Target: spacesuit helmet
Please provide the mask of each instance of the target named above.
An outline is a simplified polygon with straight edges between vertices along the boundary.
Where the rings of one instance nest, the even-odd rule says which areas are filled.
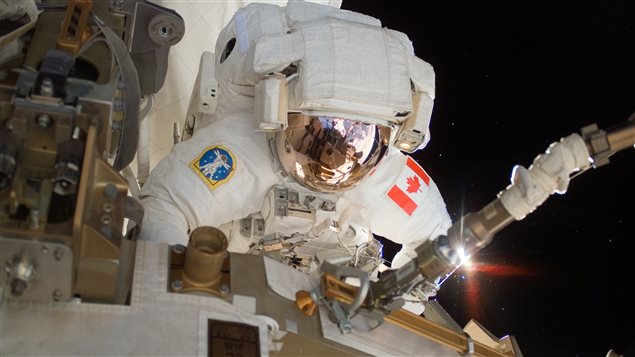
[[[269,4],[251,4],[239,10],[217,39],[216,78],[220,87],[237,88],[254,87],[254,111],[256,129],[270,133],[272,152],[284,172],[309,189],[322,192],[338,192],[351,188],[369,176],[388,151],[395,150],[410,152],[423,148],[430,139],[428,128],[434,97],[434,71],[429,64],[415,56],[412,44],[405,34],[382,27],[378,19],[358,13],[303,1],[291,1],[283,8]]]
[[[308,115],[300,113],[289,113],[288,118],[288,128],[275,133],[276,152],[280,163],[285,172],[299,183],[313,190],[321,192],[337,192],[345,190],[357,184],[369,175],[388,150],[391,129],[385,126],[363,122],[359,120],[323,115]]]

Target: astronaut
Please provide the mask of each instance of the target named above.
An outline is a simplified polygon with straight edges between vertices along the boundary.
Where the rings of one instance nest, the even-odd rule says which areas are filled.
[[[312,274],[323,260],[343,261],[361,267],[371,261],[369,273],[377,268],[382,249],[372,236],[376,234],[403,245],[391,264],[396,268],[415,256],[414,247],[445,232],[452,224],[436,184],[421,166],[402,151],[413,152],[424,147],[431,138],[428,129],[434,97],[434,72],[430,65],[415,56],[411,43],[405,34],[381,27],[379,20],[362,14],[307,2],[293,1],[284,6],[254,3],[240,9],[220,34],[216,45],[215,78],[218,83],[218,103],[210,124],[196,131],[191,138],[174,146],[170,154],[155,167],[142,190],[141,199],[146,211],[140,239],[187,244],[189,232],[200,226],[218,226],[229,237],[229,251],[269,255]]]

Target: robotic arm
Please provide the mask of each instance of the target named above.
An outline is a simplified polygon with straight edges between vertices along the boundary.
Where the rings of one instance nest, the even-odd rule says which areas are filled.
[[[399,292],[408,292],[413,282],[443,280],[452,273],[470,256],[489,244],[495,234],[514,221],[522,220],[526,215],[532,212],[553,193],[565,194],[571,174],[580,170],[584,170],[592,166],[596,168],[608,163],[610,154],[635,146],[635,114],[628,121],[604,131],[599,129],[595,124],[582,128],[580,134],[572,134],[550,145],[546,152],[536,157],[529,169],[519,166],[515,167],[512,174],[512,182],[496,199],[477,212],[467,214],[451,226],[446,236],[441,236],[434,240],[426,241],[415,249],[417,256],[401,268],[383,275],[373,287],[374,298],[391,300]]]
[[[350,328],[350,319],[358,314],[382,323],[384,319],[403,326],[411,324],[413,317],[403,315],[399,310],[403,305],[402,295],[418,287],[437,288],[436,282],[447,278],[470,256],[489,244],[495,234],[514,221],[522,219],[540,205],[553,193],[565,194],[572,173],[608,163],[609,156],[616,152],[635,146],[635,114],[629,120],[606,131],[600,130],[595,124],[582,128],[581,134],[572,134],[551,145],[544,154],[537,156],[529,169],[519,166],[515,167],[512,174],[512,182],[496,199],[477,212],[469,213],[453,224],[446,234],[425,242],[415,248],[416,256],[398,269],[384,272],[378,281],[366,282],[369,286],[351,287],[341,281],[342,275],[354,276],[332,265],[322,266],[323,276],[321,285],[309,295],[305,292],[297,292],[296,303],[308,316],[315,310],[314,302],[322,303],[335,316],[341,331],[346,333]],[[418,322],[424,324],[424,318]]]

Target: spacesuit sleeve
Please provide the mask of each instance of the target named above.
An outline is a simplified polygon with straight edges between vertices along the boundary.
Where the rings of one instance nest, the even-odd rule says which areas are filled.
[[[243,218],[261,209],[266,191],[278,180],[271,168],[268,148],[264,134],[254,133],[252,113],[237,113],[230,118],[215,122],[196,132],[193,137],[174,146],[173,150],[152,171],[148,180],[144,185],[140,197],[145,209],[145,215],[140,234],[142,239],[164,242],[186,244],[191,231],[200,226],[209,226],[218,227],[224,223]]]
[[[412,158],[395,150],[383,159],[372,176],[353,192],[356,201],[362,204],[365,208],[363,213],[373,233],[402,245],[402,249],[395,257],[391,266],[396,268],[416,256],[414,250],[420,243],[446,233],[452,224],[443,199],[435,183],[428,173]]]
[[[140,239],[172,244],[181,244],[186,245],[188,241],[188,231],[198,226],[195,212],[197,208],[192,206],[194,195],[188,195],[187,191],[197,192],[195,177],[187,170],[179,158],[183,155],[172,150],[152,171],[148,180],[142,189],[140,200],[144,207],[144,219],[140,234]],[[183,146],[190,147],[190,143],[185,142]]]
[[[436,227],[429,236],[424,239],[417,240],[411,241],[407,243],[402,244],[401,249],[397,252],[392,261],[391,266],[393,268],[398,268],[402,266],[417,256],[417,253],[415,252],[415,248],[427,240],[435,238],[440,235],[446,234],[451,224],[449,216],[446,217],[440,219]]]
[[[416,256],[415,248],[425,241],[446,233],[451,225],[451,220],[446,208],[445,203],[435,183],[430,176],[414,159],[399,152],[393,152],[383,159],[376,171],[364,185],[368,184],[363,195],[367,201],[364,205],[373,233],[382,236],[402,245],[401,250],[394,256],[391,264],[391,268],[399,268]],[[403,297],[405,301],[403,308],[415,314],[422,314],[425,307],[415,295],[405,294]]]
[[[145,197],[142,201],[145,209],[143,227],[140,233],[140,239],[145,240],[150,240],[172,244],[178,243],[186,245],[188,240],[188,224],[182,212],[169,202],[153,197]]]

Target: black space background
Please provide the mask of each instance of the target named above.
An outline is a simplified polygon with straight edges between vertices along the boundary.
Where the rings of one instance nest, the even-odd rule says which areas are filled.
[[[433,65],[436,73],[437,92],[431,127],[432,140],[425,150],[414,155],[437,183],[454,221],[464,212],[475,211],[495,198],[497,193],[508,185],[512,168],[516,163],[528,167],[536,155],[545,151],[549,144],[594,122],[604,129],[627,119],[635,110],[635,2],[477,2],[467,3],[343,0],[342,8],[361,12],[379,18],[385,27],[405,32],[413,42],[416,54]],[[442,286],[437,299],[462,326],[473,316],[499,337],[510,333],[516,337],[525,356],[605,356],[609,349],[632,356],[635,351],[635,295],[634,291],[635,215],[635,149],[613,155],[610,165],[586,172],[573,180],[567,194],[550,198],[531,215],[500,232],[491,244],[472,259],[477,262],[504,265],[530,273],[510,276],[479,274],[472,276],[480,282],[478,316],[468,314],[466,283],[460,271]],[[386,258],[391,259],[395,251],[388,241],[385,251]]]

